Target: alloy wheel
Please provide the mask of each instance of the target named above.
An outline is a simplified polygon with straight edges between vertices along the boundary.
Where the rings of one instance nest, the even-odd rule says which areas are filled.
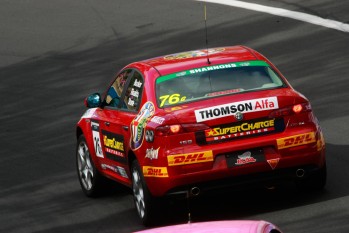
[[[93,182],[94,174],[89,151],[85,142],[81,141],[78,147],[77,153],[77,157],[78,167],[79,177],[83,186],[85,190],[91,190]]]
[[[133,191],[135,203],[137,210],[138,213],[141,218],[143,218],[145,214],[145,206],[144,195],[144,191],[141,179],[139,172],[136,168],[134,168],[132,173],[133,183]]]

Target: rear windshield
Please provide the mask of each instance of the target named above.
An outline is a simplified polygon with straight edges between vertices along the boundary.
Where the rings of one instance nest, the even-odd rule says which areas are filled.
[[[197,68],[167,75],[159,77],[156,81],[156,92],[158,104],[159,107],[166,107],[202,99],[213,98],[218,96],[257,90],[262,90],[276,88],[286,86],[281,79],[269,66],[265,61],[248,61],[246,62],[240,62],[215,65]]]

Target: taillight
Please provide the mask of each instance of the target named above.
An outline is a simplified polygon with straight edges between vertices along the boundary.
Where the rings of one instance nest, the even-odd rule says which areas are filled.
[[[186,132],[192,132],[201,131],[205,130],[209,128],[207,125],[203,124],[173,124],[175,125],[170,125],[160,126],[156,128],[156,135],[159,136],[164,136],[176,134]]]
[[[310,103],[301,103],[303,104],[298,104],[291,106],[290,106],[276,110],[270,113],[269,116],[271,118],[275,118],[292,115],[297,114],[304,112],[308,112],[312,110],[311,109]]]
[[[181,126],[179,125],[167,125],[163,126],[160,126],[156,128],[156,132],[155,130],[157,136],[166,136],[171,134],[178,133],[181,131]]]
[[[181,130],[181,125],[170,125],[169,128],[171,133],[174,134],[179,133]]]
[[[292,108],[293,112],[296,113],[300,113],[302,110],[303,109],[302,104],[296,104],[298,105],[294,105]]]

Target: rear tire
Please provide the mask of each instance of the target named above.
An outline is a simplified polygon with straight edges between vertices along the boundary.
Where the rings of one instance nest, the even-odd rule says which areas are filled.
[[[104,188],[105,178],[99,173],[94,164],[91,158],[91,155],[86,142],[84,135],[80,135],[77,145],[76,150],[76,166],[79,180],[82,190],[86,196],[91,197],[95,197],[99,195]]]
[[[326,184],[327,176],[327,171],[326,164],[315,173],[309,175],[309,176],[302,179],[296,181],[296,184],[299,189],[305,191],[319,191],[323,190]]]
[[[140,166],[137,160],[134,160],[132,163],[131,173],[132,171],[132,187],[135,206],[138,214],[143,224],[143,225],[147,226],[154,225],[156,220],[158,220],[159,214],[158,216],[159,208],[159,200],[153,197],[149,191],[142,174]]]

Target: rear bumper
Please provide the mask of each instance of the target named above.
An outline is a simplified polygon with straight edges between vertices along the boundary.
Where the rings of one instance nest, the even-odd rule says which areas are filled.
[[[169,176],[161,178],[155,177],[146,177],[146,182],[151,193],[155,196],[160,196],[180,194],[188,194],[188,191],[194,188],[198,188],[202,192],[206,192],[219,189],[231,188],[240,188],[254,186],[271,186],[290,181],[294,181],[301,178],[305,178],[311,174],[315,173],[325,165],[325,149],[296,156],[288,156],[279,158],[278,163],[274,168],[267,161],[228,168],[225,162],[225,166],[214,166],[212,169],[177,175],[172,175],[169,169]],[[217,156],[216,158],[215,164],[217,161]],[[297,170],[299,174],[297,175]]]
[[[297,181],[295,180],[299,179],[303,179],[314,174],[320,170],[321,168],[314,165],[308,165],[306,166],[301,166],[283,169],[240,176],[230,177],[222,179],[217,180],[213,180],[205,182],[200,182],[193,184],[180,186],[169,190],[166,195],[170,196],[174,195],[187,196],[195,196],[201,194],[218,191],[230,189],[244,189],[253,187],[256,188],[260,188],[269,187],[289,182]]]
[[[187,163],[178,164],[172,163],[168,160],[170,156],[166,155],[163,161],[158,160],[160,166],[166,169],[167,176],[159,177],[145,177],[147,185],[151,193],[155,196],[161,196],[181,193],[185,193],[193,187],[198,187],[201,191],[240,186],[244,186],[259,185],[266,186],[297,179],[296,171],[300,169],[304,171],[304,176],[310,175],[320,169],[325,165],[325,143],[320,128],[313,124],[308,125],[308,127],[294,127],[282,133],[271,135],[266,135],[261,137],[197,147],[186,147],[182,153],[187,151],[198,154],[209,151],[212,151],[214,161],[208,160],[191,164]],[[182,154],[181,156],[191,161],[188,154]],[[242,163],[237,162],[242,157]],[[248,159],[253,159],[250,163]]]

